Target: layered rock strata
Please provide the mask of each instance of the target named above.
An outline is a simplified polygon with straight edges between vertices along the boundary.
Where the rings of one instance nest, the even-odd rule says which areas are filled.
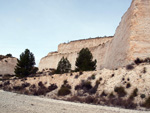
[[[111,69],[117,68],[121,66],[124,66],[134,61],[137,57],[143,59],[147,57],[150,57],[150,0],[133,0],[131,6],[122,18],[122,19],[119,26],[116,31],[115,35],[108,48],[106,54],[103,67]]]
[[[113,37],[111,36],[109,37],[97,38],[93,38],[85,40],[80,40],[74,41],[67,43],[60,44],[58,47],[58,51],[56,52],[52,52],[48,54],[48,55],[41,59],[40,63],[39,64],[39,71],[42,71],[44,69],[49,68],[47,69],[52,68],[56,69],[58,64],[58,63],[62,57],[67,57],[71,64],[73,70],[74,68],[75,70],[75,62],[78,55],[78,52],[83,48],[84,48],[88,47],[92,53],[95,60],[96,58],[97,62],[97,69],[99,69],[103,61],[103,57],[105,53],[106,49],[109,44],[108,44],[112,39]]]

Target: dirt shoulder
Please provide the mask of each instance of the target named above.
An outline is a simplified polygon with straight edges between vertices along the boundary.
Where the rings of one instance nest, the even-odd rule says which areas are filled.
[[[8,92],[7,92],[0,90],[0,113],[142,113],[149,113],[145,111],[139,111],[129,110],[111,107],[102,106],[90,105],[86,104],[74,103],[57,100],[50,99],[38,97],[36,96],[30,96],[24,95]]]

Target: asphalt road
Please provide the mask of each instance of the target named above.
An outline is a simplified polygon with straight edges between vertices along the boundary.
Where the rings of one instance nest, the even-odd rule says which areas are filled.
[[[30,96],[18,94],[15,93],[7,92],[0,90],[0,113],[150,113],[150,112],[142,111],[129,110],[117,108],[112,107],[100,106],[84,104],[68,102],[56,100],[44,98],[34,96]]]

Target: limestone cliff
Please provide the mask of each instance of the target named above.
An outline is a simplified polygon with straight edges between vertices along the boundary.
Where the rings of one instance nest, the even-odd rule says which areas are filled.
[[[14,72],[14,69],[17,63],[17,58],[5,58],[1,60],[0,61],[0,75],[6,75],[7,74],[12,75],[16,74]]]
[[[71,64],[73,70],[74,68],[75,70],[75,62],[78,55],[78,52],[83,48],[84,48],[88,47],[92,53],[95,60],[96,58],[97,60],[97,69],[99,69],[103,62],[103,57],[105,53],[107,47],[105,46],[108,46],[109,41],[112,40],[113,37],[111,36],[109,37],[104,37],[94,38],[82,40],[72,41],[68,43],[64,43],[59,45],[58,48],[58,52],[52,52],[48,54],[48,55],[41,59],[40,63],[39,64],[39,71],[41,71],[46,68],[55,68],[56,70],[57,66],[57,65],[60,60],[63,56],[66,57],[67,57]]]
[[[82,48],[87,47],[89,48],[93,55],[94,59],[97,59],[97,69],[107,68],[112,69],[118,68],[119,67],[124,66],[132,62],[138,57],[141,58],[150,57],[150,0],[133,0],[130,7],[124,15],[117,29],[116,30],[115,36],[110,38],[106,37],[107,38],[99,38],[83,40],[75,41],[65,44],[60,44],[58,48],[58,52],[54,53],[49,53],[46,57],[42,58],[39,65],[39,69],[40,71],[45,68],[56,68],[58,63],[60,59],[64,56],[68,58],[72,65],[72,69],[76,68],[75,67],[75,62],[77,55],[77,54]]]
[[[115,35],[112,41],[109,46],[108,50],[107,50],[104,62],[104,66],[103,67],[112,69],[115,68],[119,68],[117,67],[128,65],[126,64],[130,63],[138,57],[141,58],[150,57],[150,0],[133,0],[131,6],[122,18],[122,19],[119,26],[116,31]]]

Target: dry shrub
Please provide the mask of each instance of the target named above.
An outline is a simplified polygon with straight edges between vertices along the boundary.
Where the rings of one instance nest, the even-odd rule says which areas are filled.
[[[30,86],[30,83],[23,83],[22,86],[22,88],[25,88]]]
[[[22,86],[13,86],[13,90],[18,91],[20,91],[24,89]]]
[[[138,95],[137,92],[138,94],[138,90],[139,89],[135,88],[129,97],[129,99],[134,100],[134,98]]]
[[[138,58],[133,62],[137,65],[138,65],[143,62],[143,60],[139,58]]]
[[[78,79],[79,75],[75,75],[75,79]]]
[[[65,96],[70,94],[71,92],[69,88],[67,87],[61,87],[58,92],[58,96]]]
[[[4,81],[4,86],[10,85],[10,81],[6,81],[5,83]]]
[[[127,83],[126,88],[130,88],[131,86],[131,84],[129,83]]]
[[[87,91],[91,89],[92,87],[91,82],[87,80],[87,81],[82,80],[82,82],[78,85],[75,86],[75,90],[77,90],[84,89],[82,90]]]
[[[130,64],[126,66],[126,70],[133,70],[134,68],[134,66]]]
[[[150,108],[150,97],[148,97],[142,106],[148,108]]]
[[[123,97],[126,96],[127,93],[126,92],[124,88],[125,87],[119,86],[121,87],[115,87],[114,91],[118,94],[119,97]]]
[[[49,92],[50,92],[58,88],[56,84],[51,84],[48,88]]]
[[[65,96],[70,94],[71,93],[71,89],[70,91],[71,87],[68,83],[67,85],[68,81],[66,80],[65,79],[64,83],[59,90],[57,94],[59,96]]]

